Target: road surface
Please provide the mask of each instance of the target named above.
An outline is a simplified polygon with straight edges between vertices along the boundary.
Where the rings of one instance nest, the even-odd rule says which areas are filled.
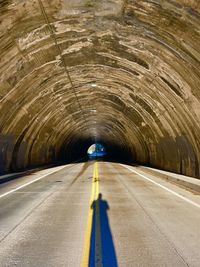
[[[200,267],[200,196],[161,179],[139,171],[137,167],[132,167],[115,163],[99,162],[85,162],[87,163],[73,164],[44,170],[0,185],[0,267],[7,267],[17,266],[22,267],[84,267],[88,266],[105,267],[169,266],[191,266]]]

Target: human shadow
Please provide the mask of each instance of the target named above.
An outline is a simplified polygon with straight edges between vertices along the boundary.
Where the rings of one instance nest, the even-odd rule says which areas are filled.
[[[88,162],[90,161],[86,162],[85,162],[82,167],[79,173],[75,176],[70,185],[73,185],[77,180],[77,179],[81,177],[84,173],[92,164],[92,162]]]
[[[89,267],[116,267],[118,266],[117,261],[116,254],[109,222],[107,211],[109,208],[107,201],[102,199],[102,194],[99,194],[98,199],[94,201],[93,202],[91,206],[93,210],[92,229],[91,233],[90,246]]]

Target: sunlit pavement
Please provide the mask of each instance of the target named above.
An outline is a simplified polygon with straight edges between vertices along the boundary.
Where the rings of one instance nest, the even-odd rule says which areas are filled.
[[[200,196],[161,179],[138,171],[137,167],[127,167],[116,163],[96,162],[85,163],[65,166],[50,169],[5,183],[0,186],[0,266],[16,266],[25,267],[29,266],[42,267],[50,266],[54,267],[61,266],[75,267],[80,266],[132,267],[139,266],[200,266]]]

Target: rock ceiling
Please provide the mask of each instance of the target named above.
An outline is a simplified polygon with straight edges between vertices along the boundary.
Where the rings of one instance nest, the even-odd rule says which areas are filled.
[[[198,0],[72,0],[5,0],[0,2],[0,170],[12,170],[40,164],[47,164],[59,159],[61,154],[70,155],[74,147],[83,146],[87,143],[97,140],[130,153],[133,161],[189,175],[199,177],[200,146],[199,142],[200,130],[200,4]]]

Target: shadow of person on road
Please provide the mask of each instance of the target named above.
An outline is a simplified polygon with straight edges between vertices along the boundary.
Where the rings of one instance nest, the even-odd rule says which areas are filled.
[[[107,211],[109,208],[107,201],[102,199],[102,194],[99,194],[98,199],[94,201],[93,202],[91,206],[93,210],[93,214],[92,227],[90,243],[90,248],[89,267],[117,267],[117,261],[116,254],[109,222]]]
[[[89,162],[85,162],[82,167],[80,171],[75,177],[71,183],[70,185],[73,185],[77,180],[77,179],[81,177],[84,173],[93,163],[88,161]]]

